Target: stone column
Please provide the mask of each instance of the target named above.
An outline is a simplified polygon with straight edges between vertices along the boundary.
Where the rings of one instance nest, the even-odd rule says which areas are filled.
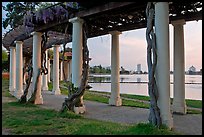
[[[23,49],[22,45],[23,47],[23,42],[21,41],[15,41],[16,45],[16,87],[15,92],[14,94],[16,98],[20,98],[23,94]]]
[[[43,73],[42,75],[42,90],[48,90],[48,83],[47,78],[48,74],[44,75]],[[47,67],[48,62],[47,64],[48,58],[48,52],[46,49],[45,54],[46,61],[45,66],[47,69],[48,65]],[[43,62],[44,64],[44,59]]]
[[[111,96],[109,100],[109,104],[111,105],[120,106],[122,105],[122,100],[120,98],[120,86],[119,79],[120,81],[119,76],[120,76],[119,72],[120,70],[119,59],[119,34],[121,34],[121,32],[117,31],[113,31],[109,32],[112,36],[111,54]]]
[[[79,87],[82,77],[82,53],[83,35],[82,26],[84,21],[78,17],[76,17],[71,19],[70,18],[69,22],[73,23],[73,27],[72,44],[72,61],[73,59],[72,68],[72,82],[74,85],[74,87]],[[74,109],[75,113],[84,113],[85,111],[85,107],[84,105],[81,107],[75,107]],[[80,100],[83,105],[83,95]]]
[[[16,55],[16,48],[14,47],[10,47],[10,65],[9,80],[9,90],[10,92],[14,92],[16,87],[16,80],[15,82],[16,78],[16,59],[15,61]]]
[[[26,84],[26,71],[23,76],[23,84]],[[23,66],[27,65],[26,64],[26,57],[23,57]],[[26,69],[26,68],[25,67],[25,69]]]
[[[162,123],[171,129],[173,126],[173,120],[172,115],[170,109],[170,66],[169,47],[169,6],[168,2],[156,2],[155,5],[155,26],[157,53],[157,57],[156,76],[156,81],[157,83],[159,96],[158,101],[158,106],[160,109],[160,113],[162,121]]]
[[[185,63],[184,46],[184,34],[183,25],[185,24],[185,20],[180,20],[176,21],[173,21],[172,24],[174,27],[174,90],[173,107],[173,111],[177,113],[184,114],[186,114],[186,110],[185,95]]]
[[[60,64],[60,81],[62,81],[64,76],[63,75],[63,61],[61,61]]]
[[[41,67],[41,45],[42,37],[41,39],[42,33],[40,32],[34,32],[32,33],[33,37],[33,56],[32,60],[33,68],[33,91],[34,91],[36,83],[37,82],[37,90],[34,104],[43,104],[43,100],[41,92],[41,73],[38,80],[38,82],[37,80],[38,72]]]
[[[73,62],[72,63],[72,83],[73,83],[75,87],[79,87],[80,85],[81,80],[82,76],[82,41],[83,43],[82,38],[82,28],[83,20],[77,17],[70,19],[69,22],[73,23],[73,33],[72,38],[73,36],[72,41],[72,58]]]
[[[51,71],[50,66],[50,59],[48,57],[47,64],[48,72],[47,77],[48,83],[51,82],[50,77],[50,69]]]
[[[53,88],[52,93],[56,95],[62,94],[61,93],[59,86],[59,49],[60,45],[55,45],[53,46],[54,48],[54,52],[53,67]]]

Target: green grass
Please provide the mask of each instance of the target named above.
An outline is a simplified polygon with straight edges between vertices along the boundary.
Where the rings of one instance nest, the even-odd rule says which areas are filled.
[[[116,135],[120,134],[127,135],[144,135],[148,134],[155,135],[178,134],[165,128],[158,129],[153,126],[149,124],[130,125],[126,124],[121,124],[88,119],[70,112],[60,113],[54,110],[46,109],[41,108],[35,105],[29,104],[21,104],[17,102],[12,102],[8,103],[2,103],[2,127],[10,129],[11,135],[49,135]]]
[[[202,101],[200,100],[194,100],[186,99],[186,105],[190,107],[197,108],[202,108]]]

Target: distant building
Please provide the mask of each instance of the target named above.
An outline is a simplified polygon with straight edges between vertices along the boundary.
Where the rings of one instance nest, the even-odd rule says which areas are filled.
[[[191,66],[188,71],[196,72],[196,68],[193,66]]]
[[[186,73],[191,75],[196,74],[196,68],[193,66],[192,66],[188,69],[188,73]]]
[[[141,64],[137,64],[136,74],[141,74],[142,72],[141,68]]]

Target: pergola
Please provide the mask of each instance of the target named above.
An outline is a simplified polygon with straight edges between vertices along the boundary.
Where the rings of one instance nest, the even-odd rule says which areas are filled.
[[[43,32],[48,32],[49,40],[46,47],[47,49],[54,45],[54,65],[55,67],[54,72],[56,80],[53,84],[55,89],[53,89],[54,94],[60,94],[59,83],[57,79],[59,79],[59,71],[56,70],[59,66],[59,56],[57,52],[58,45],[64,43],[72,42],[72,83],[77,87],[79,86],[82,72],[82,44],[83,24],[86,24],[87,30],[87,37],[90,38],[107,34],[111,34],[112,38],[111,53],[111,97],[109,101],[109,105],[121,106],[122,102],[120,98],[119,81],[119,35],[124,31],[143,28],[147,28],[146,10],[147,2],[139,2],[95,2],[91,3],[85,2],[78,2],[80,8],[65,8],[69,13],[63,18],[46,22],[33,20],[32,24],[26,24],[26,26],[32,28],[25,31],[25,26],[21,26],[11,31],[3,37],[3,44],[5,48],[10,49],[11,56],[10,60],[11,64],[14,60],[15,52],[12,47],[16,46],[16,58],[21,60],[22,54],[22,46],[23,48],[23,54],[28,55],[32,53],[34,62],[33,64],[34,72],[34,77],[36,77],[36,71],[40,66],[40,48],[41,36]],[[161,113],[162,123],[166,124],[169,128],[173,128],[173,123],[170,105],[170,79],[169,38],[169,24],[174,25],[174,94],[173,111],[184,114],[186,113],[185,94],[184,82],[185,78],[184,73],[184,37],[183,26],[187,21],[202,20],[202,2],[179,1],[175,2],[154,2],[155,10],[155,22],[154,20],[158,56],[156,73],[158,90],[159,94],[158,103]],[[22,94],[22,72],[15,76],[19,81],[16,86],[11,88],[13,91],[15,87],[16,96],[21,92]],[[38,86],[38,100],[35,104],[41,104],[43,103],[40,86]],[[12,75],[16,68],[11,66],[10,71]],[[22,68],[16,66],[17,73],[22,71]],[[22,66],[22,62],[19,60],[19,66]],[[13,86],[14,80],[9,86]],[[46,80],[42,83],[46,85]],[[68,32],[65,34],[66,27]],[[60,4],[55,6],[61,6]]]

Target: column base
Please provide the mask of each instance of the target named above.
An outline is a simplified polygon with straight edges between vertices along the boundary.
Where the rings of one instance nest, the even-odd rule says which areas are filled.
[[[109,105],[117,106],[121,106],[122,104],[122,100],[119,98],[110,98],[109,101]]]
[[[60,89],[55,89],[57,90],[52,90],[52,94],[56,95],[60,95],[61,93]]]
[[[173,118],[171,117],[168,119],[166,119],[162,120],[162,124],[166,125],[170,130],[173,128]]]
[[[43,104],[43,100],[42,95],[39,96],[35,98],[37,99],[35,99],[34,104]]]
[[[43,88],[42,86],[42,90],[48,90],[48,86],[44,86]]]
[[[9,91],[11,92],[15,91],[15,88],[13,87],[9,87]]]
[[[84,104],[82,107],[75,107],[74,105],[74,112],[77,114],[81,114],[85,113],[86,109]]]
[[[20,99],[20,98],[23,94],[23,90],[17,90],[14,92],[14,96],[19,99]]]
[[[182,114],[183,114],[183,115],[187,113],[187,108],[185,103],[185,105],[181,105],[181,103],[175,102],[177,103],[173,102],[172,109],[173,113]]]

